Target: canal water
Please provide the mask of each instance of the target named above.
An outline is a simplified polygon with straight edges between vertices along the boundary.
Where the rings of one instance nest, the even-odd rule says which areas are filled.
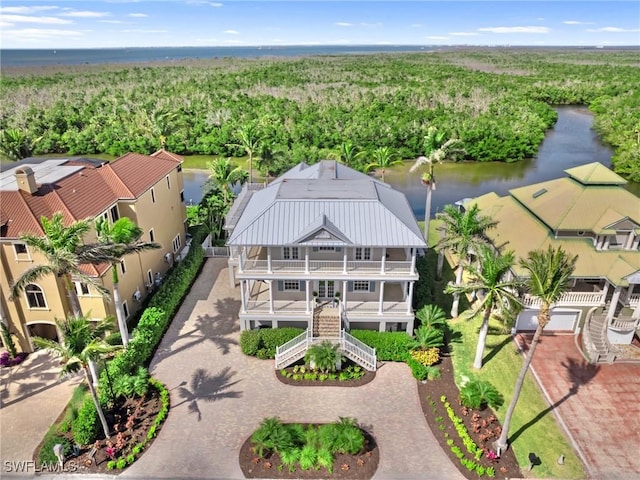
[[[592,129],[593,117],[586,107],[578,106],[560,106],[555,108],[558,113],[558,120],[554,127],[547,132],[535,158],[509,164],[498,162],[481,163],[477,162],[440,164],[435,167],[436,187],[432,199],[432,216],[444,206],[465,198],[473,198],[493,191],[500,195],[506,195],[510,189],[565,176],[563,171],[569,168],[597,161],[608,167],[611,166],[612,150],[603,144]],[[424,214],[426,190],[420,181],[421,172],[409,173],[412,162],[388,169],[385,174],[385,181],[396,189],[405,193],[417,218],[423,220]],[[197,204],[202,197],[203,187],[208,177],[208,172],[200,170],[184,170],[185,199]]]

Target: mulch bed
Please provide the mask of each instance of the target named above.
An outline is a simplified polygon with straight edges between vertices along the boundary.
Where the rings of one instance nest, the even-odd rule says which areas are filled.
[[[448,439],[453,439],[455,444],[465,453],[465,458],[473,460],[473,456],[467,452],[455,428],[449,419],[441,398],[444,394],[458,416],[462,418],[472,439],[479,447],[493,450],[492,443],[498,438],[501,431],[499,423],[492,410],[488,407],[481,411],[466,409],[459,404],[459,391],[454,381],[454,375],[451,357],[445,352],[441,358],[440,368],[442,375],[440,379],[430,380],[426,383],[418,382],[418,390],[422,409],[428,424],[433,434],[441,446],[443,452],[447,455],[463,476],[470,480],[479,478],[475,472],[471,472],[465,468],[451,450],[450,446],[446,443]],[[476,463],[489,467],[495,468],[496,478],[523,478],[519,465],[512,450],[508,449],[498,460],[488,460],[485,455]],[[441,417],[445,420],[440,423],[436,422],[436,417]],[[442,431],[439,425],[445,425]],[[445,438],[445,432],[450,436]]]
[[[373,477],[378,467],[379,461],[379,450],[374,438],[367,431],[363,430],[365,437],[365,446],[362,452],[356,455],[336,454],[333,466],[333,472],[329,473],[325,468],[305,470],[298,468],[291,473],[286,466],[281,466],[279,455],[275,453],[268,453],[261,460],[253,452],[250,438],[245,441],[240,450],[239,459],[240,466],[245,478],[308,479],[348,479],[367,480]]]
[[[128,455],[136,444],[145,442],[148,430],[156,418],[162,406],[158,391],[152,387],[143,400],[138,398],[119,402],[112,410],[105,413],[108,423],[112,428],[111,444],[116,447],[116,459]],[[107,440],[103,439],[97,441],[92,445],[81,447],[79,456],[67,456],[64,465],[64,473],[91,474],[100,473],[117,474],[123,471],[118,469],[107,470],[107,462],[112,459],[106,454]],[[71,431],[61,434],[73,444],[73,437]],[[133,424],[128,427],[125,423],[134,415]],[[155,437],[146,443],[144,450],[148,449]],[[90,453],[94,446],[96,449],[91,459]],[[40,445],[36,450],[36,455],[40,449]]]
[[[308,386],[329,387],[333,386],[342,387],[358,387],[370,383],[376,377],[376,372],[368,371],[365,370],[364,376],[354,380],[331,380],[327,379],[323,381],[315,380],[303,380],[305,379],[296,380],[283,376],[278,369],[275,373],[276,377],[281,383],[294,386]],[[356,365],[346,360],[343,364],[343,368],[346,368],[351,365]],[[293,367],[289,367],[283,370],[290,372],[293,372]]]

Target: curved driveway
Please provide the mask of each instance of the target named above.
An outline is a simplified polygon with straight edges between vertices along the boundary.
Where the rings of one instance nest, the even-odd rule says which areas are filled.
[[[462,479],[456,468],[443,453],[428,427],[422,413],[415,382],[405,364],[388,363],[381,366],[373,382],[358,388],[322,387],[290,387],[276,380],[272,362],[244,356],[239,349],[238,291],[229,287],[225,259],[208,259],[199,277],[175,318],[151,364],[151,372],[170,389],[172,406],[170,414],[158,437],[143,457],[119,477],[124,478],[193,478],[244,479],[238,463],[238,453],[243,442],[266,416],[279,416],[283,421],[324,422],[337,420],[341,416],[354,417],[375,435],[381,451],[380,465],[374,479]]]

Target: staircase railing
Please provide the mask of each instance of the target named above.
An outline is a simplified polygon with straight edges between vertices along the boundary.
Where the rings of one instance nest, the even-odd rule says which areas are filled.
[[[340,339],[340,345],[346,356],[360,364],[369,370],[376,371],[377,365],[377,359],[375,349],[365,344],[349,334],[345,330],[341,330]]]

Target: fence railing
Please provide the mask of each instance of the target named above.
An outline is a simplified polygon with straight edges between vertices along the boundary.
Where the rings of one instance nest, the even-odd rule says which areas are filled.
[[[605,299],[602,292],[567,292],[556,302],[555,306],[597,306],[605,303]],[[540,306],[542,303],[540,299],[536,297],[525,295],[523,304],[526,306]]]

